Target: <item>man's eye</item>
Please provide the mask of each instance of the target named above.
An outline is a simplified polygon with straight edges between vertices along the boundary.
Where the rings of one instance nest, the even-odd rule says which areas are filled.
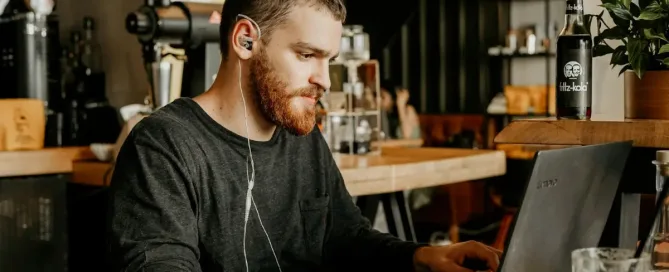
[[[302,53],[298,54],[298,57],[302,60],[307,60],[312,58],[313,56],[314,58],[314,54],[306,53]]]

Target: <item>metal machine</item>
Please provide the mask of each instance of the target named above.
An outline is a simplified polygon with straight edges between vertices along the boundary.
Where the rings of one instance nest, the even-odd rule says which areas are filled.
[[[0,91],[0,98],[30,98],[43,100],[48,106],[50,88],[55,92],[58,88],[59,47],[58,36],[58,18],[52,14],[55,2],[47,0],[0,0],[0,81],[3,85]]]
[[[151,105],[154,110],[169,103],[176,98],[184,96],[193,97],[206,91],[214,81],[220,63],[219,36],[220,14],[222,7],[221,1],[211,1],[207,3],[200,1],[146,0],[144,6],[126,16],[126,28],[128,32],[137,36],[142,48],[145,67],[151,86],[150,97]]]

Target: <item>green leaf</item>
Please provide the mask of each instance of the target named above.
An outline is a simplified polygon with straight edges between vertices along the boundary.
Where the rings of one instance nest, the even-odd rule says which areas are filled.
[[[667,15],[662,13],[657,13],[653,12],[643,11],[638,17],[639,20],[650,20],[648,21],[660,19],[665,17]]]
[[[636,4],[632,2],[630,5],[630,13],[635,17],[639,17],[641,13],[641,11],[640,7]]]
[[[624,65],[629,64],[628,56],[626,54],[627,51],[626,46],[622,45],[616,48],[612,54],[610,64],[615,65]]]
[[[618,40],[626,38],[626,36],[630,33],[624,29],[623,29],[618,26],[616,26],[602,31],[601,34],[597,36],[600,37],[600,41],[603,39],[614,40]]]
[[[646,50],[649,43],[647,40],[637,39],[631,39],[628,41],[627,48],[629,61],[632,68],[639,78],[642,78],[646,70],[647,65],[650,58]]]
[[[624,68],[623,66],[619,72],[618,76],[622,75],[624,72],[631,69],[631,67],[628,63],[628,65],[625,65]]]
[[[648,39],[659,39],[664,41],[668,41],[667,40],[663,33],[657,33],[652,29],[645,29],[643,30],[644,36]]]
[[[666,58],[662,61],[664,65],[669,67],[669,57],[667,58]]]
[[[631,0],[621,0],[621,2],[625,7],[629,9],[630,7]]]
[[[633,20],[633,17],[631,13],[626,9],[622,7],[618,6],[614,8],[609,9],[611,10],[609,11],[612,12],[615,17],[616,17],[623,20],[630,21],[628,20]],[[640,14],[643,15],[643,14],[644,13]]]
[[[650,3],[655,1],[657,0],[639,0],[638,3],[639,5],[642,9],[649,5]],[[608,1],[610,0],[606,0],[604,1]]]
[[[604,3],[601,5],[598,6],[603,7],[607,9],[607,10],[611,10],[619,7],[620,6],[616,3],[615,2],[611,3]]]
[[[613,14],[611,13],[609,13],[609,14],[616,25],[625,29],[629,29],[629,28],[631,24],[632,20],[628,20],[619,18]],[[636,20],[635,22],[637,22]]]
[[[605,44],[598,44],[593,47],[593,57],[597,57],[613,53],[614,51],[614,49],[609,46]]]
[[[639,16],[639,20],[655,20],[663,18],[667,16],[667,13],[661,6],[657,1],[652,1],[646,8],[642,10],[641,14]]]
[[[666,45],[663,45],[660,49],[658,54],[669,53],[669,44],[664,44]]]

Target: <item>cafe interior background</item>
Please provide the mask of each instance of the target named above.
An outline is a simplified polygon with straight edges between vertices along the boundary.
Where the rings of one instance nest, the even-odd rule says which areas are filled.
[[[375,134],[369,137],[369,152],[351,148],[332,151],[341,154],[341,167],[348,186],[364,213],[372,219],[376,228],[422,242],[445,244],[469,240],[477,240],[501,249],[519,203],[535,152],[551,145],[495,143],[494,136],[518,119],[550,117],[554,115],[555,39],[564,22],[565,0],[434,0],[398,1],[391,5],[382,0],[348,1],[346,26],[360,25],[363,29],[350,27],[350,35],[368,38],[369,54],[352,69],[343,62],[332,65],[333,88],[324,98],[321,120],[325,134],[332,147],[358,133],[358,129],[338,129],[344,119],[367,118]],[[104,263],[104,229],[106,190],[116,148],[134,119],[132,114],[122,114],[120,108],[131,105],[126,111],[137,113],[158,96],[150,94],[151,87],[138,34],[141,23],[128,23],[129,14],[139,10],[144,1],[136,0],[101,1],[57,0],[55,10],[48,16],[47,61],[29,53],[39,51],[39,44],[30,44],[20,31],[31,22],[11,20],[14,11],[27,4],[41,5],[50,1],[0,0],[0,12],[5,7],[0,24],[0,126],[6,126],[0,134],[0,182],[0,272],[5,264],[31,271],[90,271]],[[378,103],[374,103],[360,113],[352,98],[359,86],[365,92],[379,92],[380,82],[387,79],[406,87],[410,93],[410,102],[419,114],[421,139],[383,139]],[[609,55],[593,59],[593,122],[623,119],[623,77],[609,66]],[[211,73],[210,65],[203,59],[212,55],[210,43],[188,52],[170,47],[160,49],[177,51],[170,59],[173,73],[186,55],[183,81],[198,79],[200,86],[211,83],[211,79],[191,71]],[[104,80],[92,80],[81,87],[71,86],[75,60],[89,53],[87,63],[97,63],[92,73],[103,74]],[[44,109],[34,100],[16,102],[14,98],[36,95],[33,88],[48,88],[50,108]],[[585,0],[585,14],[597,14],[602,10],[600,0]],[[388,167],[405,171],[404,176],[393,176],[392,190],[384,181],[390,171]],[[18,132],[38,140],[12,143],[8,140]],[[47,71],[49,81],[37,84],[25,77],[40,77],[40,71]],[[58,125],[74,127],[68,119],[78,119],[75,129],[58,132]],[[618,226],[607,226],[604,235],[616,236]],[[168,93],[178,85],[173,82],[160,85]],[[427,168],[446,178],[440,179],[423,172]],[[197,1],[220,6],[223,0]],[[18,123],[27,119],[29,128],[25,132]],[[642,174],[651,183],[653,174]],[[87,28],[93,39],[86,42]],[[617,218],[614,211],[608,221]]]

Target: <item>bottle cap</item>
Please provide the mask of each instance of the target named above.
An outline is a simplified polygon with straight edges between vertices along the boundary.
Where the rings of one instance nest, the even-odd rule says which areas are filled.
[[[669,150],[658,150],[656,153],[656,159],[658,162],[665,163],[669,163]]]
[[[80,41],[81,39],[81,33],[78,31],[72,31],[71,33],[70,40],[72,43],[76,43]]]
[[[89,16],[85,16],[83,20],[83,28],[87,30],[94,30],[95,28],[95,22],[93,18]]]

